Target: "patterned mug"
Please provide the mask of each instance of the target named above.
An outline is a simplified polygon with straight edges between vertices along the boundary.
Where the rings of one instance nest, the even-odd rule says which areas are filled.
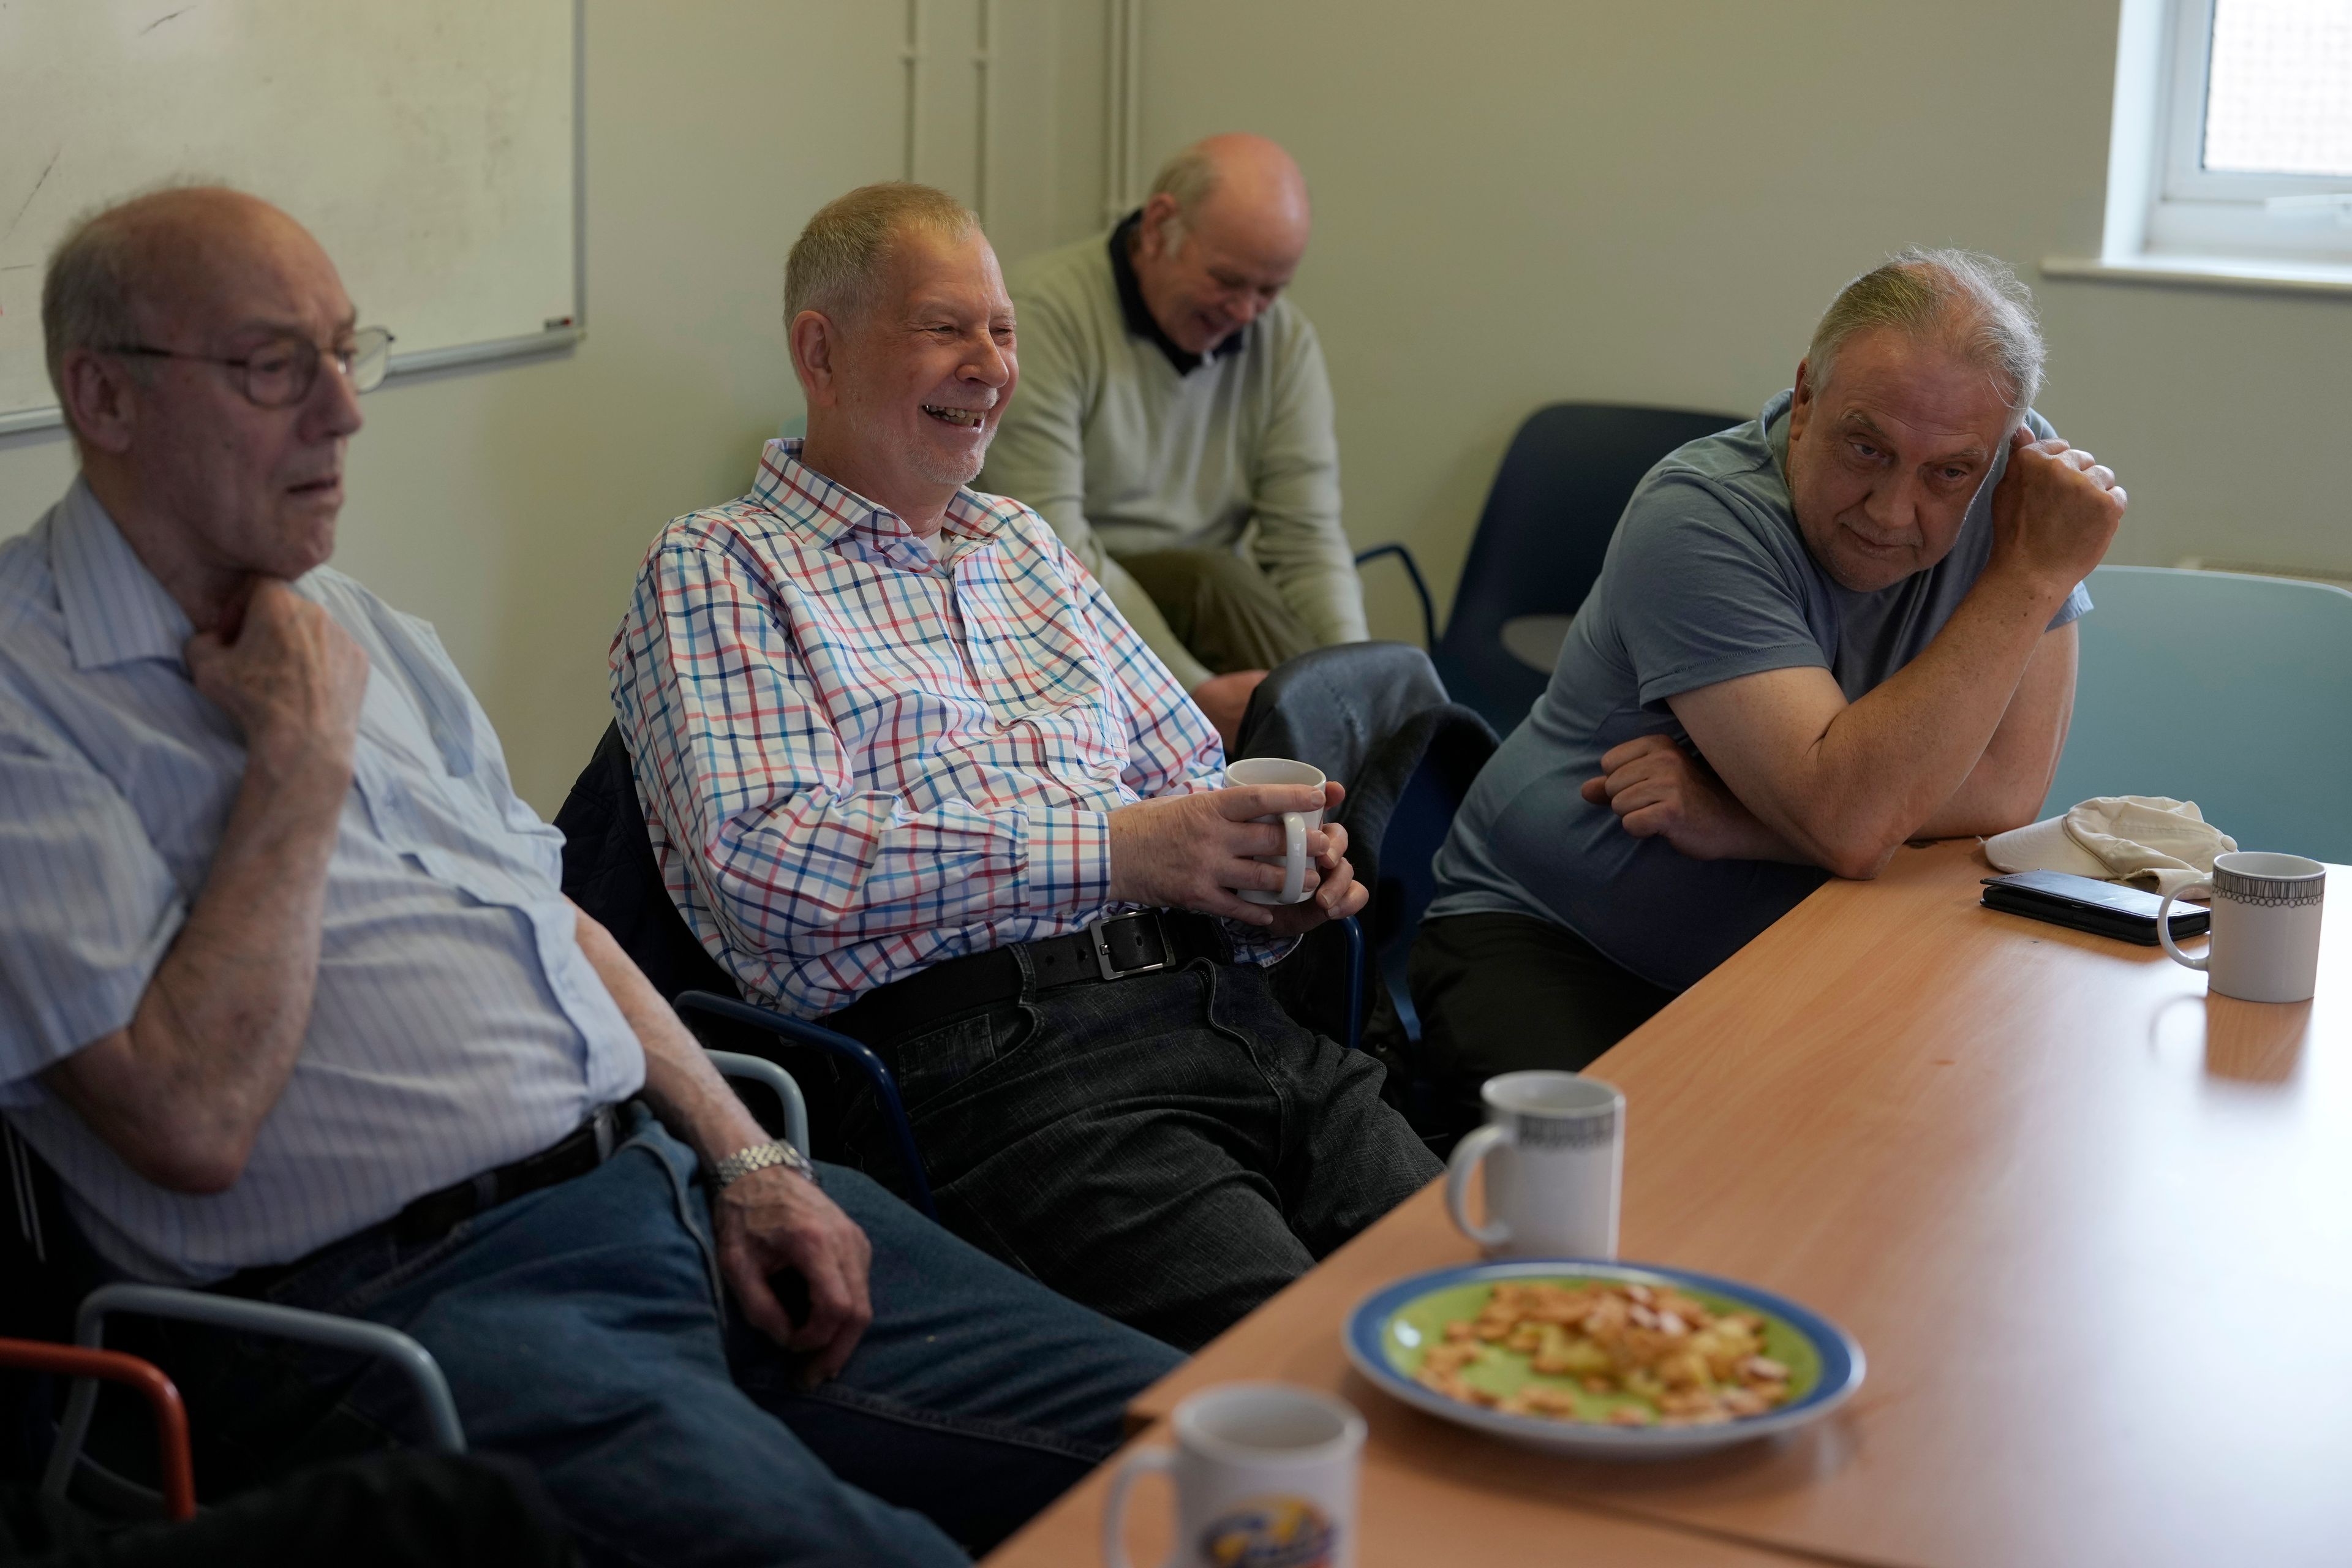
[[[1490,1078],[1481,1089],[1488,1121],[1458,1142],[1449,1165],[1445,1200],[1456,1226],[1492,1256],[1612,1258],[1616,1256],[1624,1141],[1624,1095],[1612,1085],[1569,1071],[1527,1070]],[[1486,1222],[1474,1223],[1467,1205],[1469,1175],[1484,1162]]]
[[[2325,865],[2293,854],[2235,852],[2216,856],[2211,878],[2165,896],[2158,915],[2158,932],[2165,951],[2179,964],[2208,973],[2211,993],[2254,1002],[2291,1003],[2307,1000],[2315,994],[2324,905]],[[2204,956],[2187,955],[2175,944],[2167,918],[2175,897],[2201,889],[2211,891],[2210,942]]]

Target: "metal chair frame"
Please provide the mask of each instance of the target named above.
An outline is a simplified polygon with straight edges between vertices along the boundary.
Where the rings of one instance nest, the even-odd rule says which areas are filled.
[[[0,1341],[0,1362],[72,1374],[66,1412],[40,1483],[43,1493],[62,1499],[80,1466],[101,1380],[128,1383],[142,1391],[164,1425],[164,1502],[175,1510],[184,1500],[193,1513],[193,1482],[189,1479],[184,1412],[170,1379],[145,1362],[102,1349],[108,1318],[137,1314],[274,1337],[373,1356],[392,1365],[408,1383],[425,1414],[429,1447],[457,1455],[467,1451],[462,1425],[445,1375],[428,1349],[412,1337],[384,1324],[175,1287],[119,1283],[100,1287],[83,1299],[76,1314],[74,1347],[41,1346],[36,1342]],[[805,1097],[789,1073],[773,1062],[740,1053],[707,1051],[713,1065],[728,1079],[758,1083],[778,1095],[782,1110],[786,1140],[805,1155],[809,1148]],[[37,1255],[43,1251],[24,1163],[30,1152],[16,1149],[11,1133],[11,1159],[21,1223]],[[176,1462],[166,1408],[178,1418]],[[7,1353],[24,1344],[47,1353],[33,1357]],[[157,1388],[137,1368],[152,1373]]]

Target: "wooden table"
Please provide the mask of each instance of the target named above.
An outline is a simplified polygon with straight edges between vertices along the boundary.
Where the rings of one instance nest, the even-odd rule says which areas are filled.
[[[1360,1513],[1359,1568],[1438,1568],[1471,1558],[1500,1563],[1573,1563],[1578,1568],[1790,1568],[1799,1559],[1744,1543],[1535,1495],[1491,1491],[1483,1485],[1484,1454],[1456,1449],[1439,1455],[1435,1465],[1408,1468],[1369,1462],[1372,1452],[1402,1452],[1412,1438],[1397,1428],[1422,1418],[1399,1405],[1379,1402],[1366,1389],[1354,1398],[1371,1429]],[[1093,1568],[1103,1562],[1100,1532],[1114,1462],[1104,1465],[986,1560],[985,1568]],[[1144,1568],[1157,1568],[1170,1554],[1173,1497],[1166,1481],[1153,1477],[1139,1483],[1130,1500],[1126,1541],[1131,1561]],[[1171,1447],[1165,1422],[1153,1423],[1132,1446]],[[1464,1507],[1465,1494],[1476,1497],[1475,1515]]]
[[[1138,1399],[1136,1415],[1155,1421],[1194,1388],[1239,1377],[1274,1377],[1338,1391],[1373,1418],[1366,1461],[1366,1564],[1414,1559],[1381,1538],[1408,1491],[1483,1559],[1524,1560],[1548,1521],[1653,1521],[1695,1550],[1736,1541],[1834,1562],[1926,1564],[2341,1563],[2352,1560],[2352,921],[2327,921],[2318,998],[2285,1007],[2206,997],[2204,980],[2159,954],[1979,908],[1980,857],[1971,843],[1905,850],[1875,883],[1831,883],[1593,1066],[1629,1097],[1622,1256],[1737,1276],[1806,1302],[1847,1326],[1869,1356],[1867,1384],[1844,1412],[1806,1433],[1700,1459],[1640,1467],[1572,1463],[1525,1452],[1393,1405],[1347,1369],[1338,1339],[1347,1310],[1378,1284],[1474,1256],[1426,1189]],[[1087,1508],[1084,1489],[1055,1513]]]

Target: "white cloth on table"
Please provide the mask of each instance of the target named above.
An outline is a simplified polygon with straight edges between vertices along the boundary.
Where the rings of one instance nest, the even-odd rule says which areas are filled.
[[[2205,820],[2197,804],[2157,796],[2096,797],[2075,805],[2067,813],[1993,837],[1985,843],[1986,857],[1996,868],[2007,872],[2050,870],[2129,883],[2161,894],[2174,893],[2210,876],[2215,856],[2237,849],[2236,841]]]

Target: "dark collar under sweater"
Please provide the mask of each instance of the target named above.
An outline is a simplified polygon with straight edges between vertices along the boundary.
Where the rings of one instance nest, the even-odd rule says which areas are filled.
[[[1136,210],[1120,222],[1110,234],[1108,244],[1109,258],[1127,330],[1131,335],[1145,338],[1158,347],[1181,376],[1189,374],[1207,359],[1214,359],[1241,351],[1248,328],[1240,328],[1209,349],[1206,357],[1189,352],[1171,339],[1151,313],[1142,295],[1130,254],[1130,245],[1139,226],[1141,209]]]

